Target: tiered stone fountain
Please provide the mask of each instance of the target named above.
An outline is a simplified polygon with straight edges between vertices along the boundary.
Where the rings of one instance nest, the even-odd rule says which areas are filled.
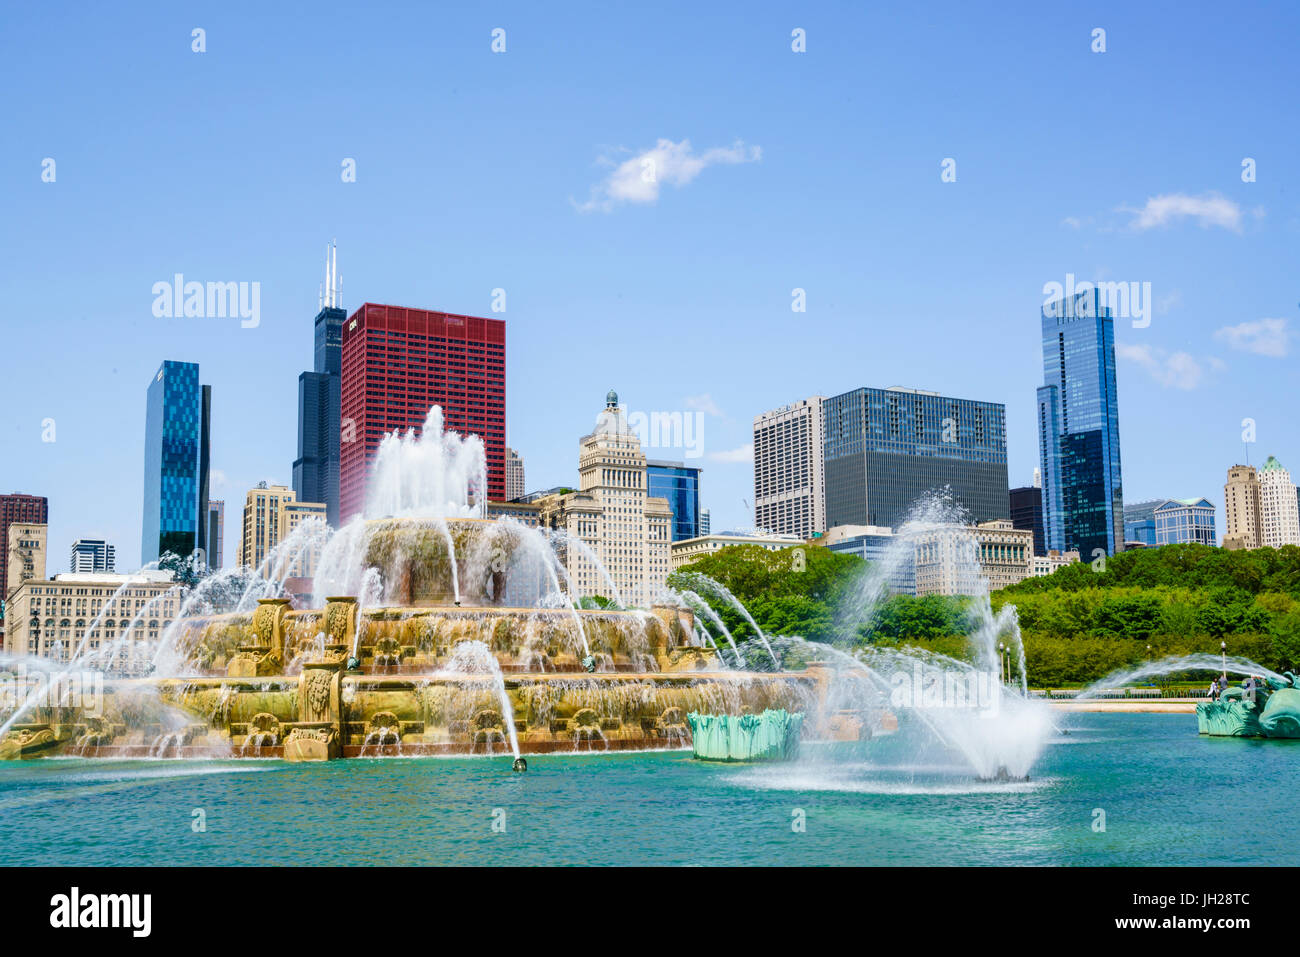
[[[226,569],[177,594],[183,613],[148,650],[149,678],[116,678],[115,654],[139,652],[125,641],[82,643],[67,662],[3,661],[0,679],[0,758],[55,754],[137,757],[248,756],[301,760],[406,755],[684,747],[690,744],[689,713],[740,716],[775,709],[806,712],[805,733],[839,738],[867,736],[879,715],[866,715],[860,702],[849,715],[831,689],[831,669],[814,665],[796,673],[746,672],[734,647],[726,664],[705,643],[689,609],[670,603],[639,610],[577,609],[561,551],[577,545],[508,519],[485,519],[486,464],[481,440],[444,430],[440,409],[432,408],[421,432],[392,433],[381,442],[369,481],[365,512],[337,531],[305,521],[256,569]],[[284,579],[309,559],[315,566],[310,610],[293,607]],[[89,674],[93,693],[66,697],[63,682]],[[30,664],[39,668],[34,677],[12,677]]]
[[[746,714],[777,708],[815,713],[825,675],[816,667],[800,672],[759,674],[727,669],[712,649],[700,648],[691,610],[666,604],[642,611],[510,607],[511,575],[538,574],[518,553],[520,528],[477,519],[449,519],[436,528],[426,521],[369,520],[361,549],[365,567],[382,585],[386,604],[364,609],[354,596],[331,597],[319,609],[295,610],[287,598],[262,598],[252,612],[188,618],[176,624],[174,656],[186,664],[175,677],[105,680],[100,702],[35,707],[0,741],[0,757],[28,757],[61,753],[98,757],[279,757],[293,761],[376,756],[640,749],[688,746],[687,713]]]

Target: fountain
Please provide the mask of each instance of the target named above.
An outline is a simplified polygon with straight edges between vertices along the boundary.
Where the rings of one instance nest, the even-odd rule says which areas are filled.
[[[527,753],[687,748],[699,736],[703,756],[794,760],[800,738],[853,747],[891,733],[958,755],[975,778],[1023,780],[1041,750],[1049,726],[1045,707],[1024,695],[1023,665],[1015,687],[1002,686],[996,646],[1020,644],[1013,609],[994,616],[985,593],[971,600],[972,662],[876,643],[854,644],[858,625],[870,623],[915,535],[952,515],[921,515],[902,530],[893,554],[871,567],[848,603],[839,646],[766,633],[728,587],[701,575],[680,591],[666,590],[649,609],[626,608],[616,591],[608,608],[577,601],[557,548],[577,547],[590,562],[595,554],[550,531],[486,517],[484,452],[480,440],[445,431],[436,407],[419,435],[393,433],[380,444],[365,512],[334,532],[315,521],[301,524],[258,569],[225,569],[184,592],[180,615],[149,649],[153,672],[143,677],[121,677],[102,667],[113,655],[79,649],[68,661],[0,685],[0,757],[262,757],[295,761],[467,754],[509,756],[516,771],[527,767]],[[61,678],[99,668],[100,692],[80,701],[48,694]],[[287,575],[310,553],[317,560],[309,597],[298,607],[285,588]],[[744,622],[753,635],[734,637],[705,595]]]
[[[10,682],[8,701],[0,700],[0,758],[74,753],[88,757],[275,757],[297,762],[341,758],[499,753],[525,768],[524,753],[685,747],[689,744],[683,713],[806,708],[818,693],[817,671],[758,676],[729,668],[699,645],[693,611],[671,600],[643,609],[578,607],[549,533],[508,519],[490,520],[484,514],[485,467],[481,441],[443,430],[440,410],[434,408],[421,434],[389,435],[380,445],[365,512],[331,535],[318,523],[301,524],[258,569],[221,572],[184,595],[181,615],[152,647],[153,674],[128,679],[107,675],[94,702],[53,701],[47,692],[56,674],[79,674],[100,664],[104,653],[75,653],[64,665]],[[309,608],[298,608],[283,588],[286,575],[310,548],[318,552]]]
[[[800,732],[804,715],[799,713],[791,714],[781,709],[765,711],[761,714],[725,715],[703,715],[695,713],[688,715],[695,757],[703,760],[724,761],[758,761],[791,760],[798,755]]]
[[[1212,736],[1290,738],[1300,738],[1300,683],[1292,672],[1283,675],[1259,678],[1243,687],[1229,687],[1214,701],[1197,703],[1198,733]]]

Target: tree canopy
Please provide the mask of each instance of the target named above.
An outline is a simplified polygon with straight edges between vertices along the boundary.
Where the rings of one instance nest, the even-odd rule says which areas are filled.
[[[1050,576],[1030,579],[989,596],[995,612],[1010,602],[1016,606],[1032,682],[1050,684],[1096,680],[1115,668],[1134,664],[1153,656],[1217,651],[1224,641],[1230,651],[1280,670],[1300,667],[1300,547],[1230,551],[1199,545],[1174,545],[1126,552],[1108,559],[1100,572],[1085,563],[1066,566]],[[742,602],[765,632],[823,642],[909,644],[959,654],[969,630],[968,597],[891,595],[876,604],[864,621],[849,618],[870,566],[860,559],[815,546],[774,550],[752,545],[719,549],[669,576],[669,586],[699,592],[738,641],[752,636],[752,629],[738,612],[691,578],[700,572],[724,586]]]

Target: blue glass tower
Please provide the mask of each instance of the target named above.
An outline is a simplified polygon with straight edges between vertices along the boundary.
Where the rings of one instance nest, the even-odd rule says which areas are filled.
[[[198,364],[168,360],[162,363],[147,392],[141,563],[146,565],[169,552],[185,557],[207,546],[208,479],[211,388],[200,384]]]
[[[700,536],[699,481],[700,468],[686,466],[679,462],[647,461],[647,496],[666,498],[672,510],[672,542]]]
[[[1044,381],[1037,394],[1045,537],[1048,549],[1077,550],[1085,562],[1123,549],[1124,527],[1113,320],[1097,289],[1093,289],[1043,306],[1041,317]]]
[[[1123,509],[1124,521],[1124,539],[1126,543],[1139,542],[1147,546],[1157,545],[1155,509],[1162,504],[1164,500],[1152,500],[1150,501],[1125,504]]]

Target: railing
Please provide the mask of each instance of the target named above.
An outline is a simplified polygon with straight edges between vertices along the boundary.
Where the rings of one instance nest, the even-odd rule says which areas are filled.
[[[1094,700],[1112,700],[1207,699],[1206,689],[1200,686],[1170,686],[1157,687],[1108,688],[1089,692],[1088,698]],[[1069,700],[1077,698],[1085,689],[1035,689],[1030,692],[1032,696],[1057,700]]]

